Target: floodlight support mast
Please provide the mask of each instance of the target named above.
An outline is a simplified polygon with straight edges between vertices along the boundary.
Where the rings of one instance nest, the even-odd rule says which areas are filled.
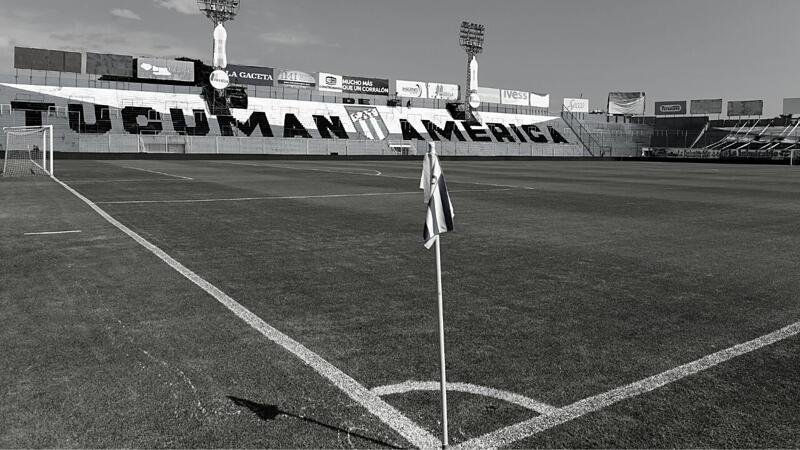
[[[238,13],[240,5],[240,0],[197,0],[197,3],[200,10],[205,16],[211,20],[215,27],[218,25],[223,24],[234,19]]]
[[[467,52],[467,81],[465,85],[466,88],[464,94],[465,120],[472,122],[475,118],[474,112],[475,108],[470,103],[479,103],[479,97],[477,91],[478,86],[472,86],[473,77],[477,77],[477,74],[472,74],[472,62],[483,50],[485,38],[485,26],[480,24],[463,21],[460,28],[459,45]]]
[[[197,0],[198,8],[208,19],[212,21],[214,28],[214,34],[212,50],[214,56],[212,64],[216,72],[227,67],[226,48],[227,33],[224,27],[225,23],[234,19],[238,13],[240,6],[240,0]],[[225,89],[218,89],[221,94]],[[227,80],[223,83],[227,84]]]

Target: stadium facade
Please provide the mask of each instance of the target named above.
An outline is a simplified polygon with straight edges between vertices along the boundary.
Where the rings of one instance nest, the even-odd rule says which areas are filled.
[[[728,111],[739,111],[737,118],[720,119],[722,100],[700,100],[691,102],[691,110],[716,111],[719,116],[690,115],[687,102],[656,102],[656,112],[663,116],[643,117],[645,93],[610,93],[608,106],[636,112],[616,115],[588,113],[588,103],[580,99],[564,99],[582,108],[578,113],[565,106],[553,114],[548,94],[478,87],[483,103],[473,114],[465,115],[462,85],[398,80],[264,67],[230,65],[226,71],[232,84],[225,89],[214,89],[209,78],[213,68],[198,60],[182,58],[174,60],[91,53],[86,54],[37,49],[15,48],[15,74],[0,77],[0,127],[53,125],[56,152],[91,153],[265,154],[320,155],[422,155],[429,142],[436,142],[443,156],[615,157],[750,158],[785,160],[800,147],[798,120],[790,114],[769,120],[759,117],[763,101],[728,102]]]

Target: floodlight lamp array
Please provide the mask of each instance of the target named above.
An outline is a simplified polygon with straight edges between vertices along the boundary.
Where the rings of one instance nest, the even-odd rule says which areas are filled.
[[[480,24],[472,23],[464,21],[461,25],[460,31],[459,42],[460,46],[464,48],[470,55],[476,55],[481,53],[483,49],[485,37],[485,26]]]
[[[239,10],[240,4],[240,0],[197,0],[198,7],[202,13],[216,24],[220,24],[234,19]]]

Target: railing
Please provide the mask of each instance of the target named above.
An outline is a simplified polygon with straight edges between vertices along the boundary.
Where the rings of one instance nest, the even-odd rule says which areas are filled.
[[[195,86],[171,85],[131,82],[101,81],[98,76],[92,75],[23,70],[13,74],[0,74],[0,83],[27,84],[64,87],[79,87],[126,90],[134,91],[201,95],[202,88]],[[395,99],[395,96],[356,95],[320,91],[315,89],[308,89],[279,86],[263,86],[247,85],[248,97],[281,99],[343,104],[343,98],[351,98],[357,102],[362,99],[368,101],[370,105],[386,106],[388,100]],[[484,103],[477,110],[481,112],[491,112],[513,114],[540,115],[550,115],[548,108]],[[413,108],[424,108],[445,109],[447,104],[453,100],[421,99],[397,98],[399,108],[409,105]]]
[[[574,133],[587,152],[594,157],[602,157],[607,154],[611,155],[611,147],[603,146],[588,129],[587,129],[579,118],[567,108],[563,106],[561,116],[564,121]]]
[[[338,155],[342,156],[363,155],[398,155],[397,151],[390,148],[386,141],[371,140],[239,137],[207,136],[105,134],[107,135],[79,135],[76,151],[95,153],[153,153],[243,155]],[[443,156],[498,156],[521,157],[585,157],[582,147],[575,145],[523,143],[494,143],[438,141],[437,152]],[[427,149],[427,141],[410,140],[407,155],[423,155]]]

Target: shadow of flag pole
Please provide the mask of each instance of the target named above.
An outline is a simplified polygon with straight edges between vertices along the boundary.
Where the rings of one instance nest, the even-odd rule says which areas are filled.
[[[442,444],[444,448],[449,445],[448,438],[447,398],[444,322],[441,265],[440,234],[454,230],[453,220],[454,214],[444,178],[435,149],[435,144],[431,142],[425,156],[420,184],[420,188],[424,190],[424,200],[427,205],[427,212],[423,235],[425,246],[429,250],[435,243],[436,251],[437,289],[441,381],[440,386],[441,395],[442,429]]]

